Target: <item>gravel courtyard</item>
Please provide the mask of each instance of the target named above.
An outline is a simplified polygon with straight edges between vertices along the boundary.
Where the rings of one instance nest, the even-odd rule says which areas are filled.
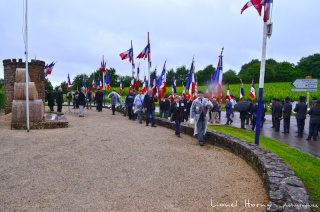
[[[204,147],[198,146],[196,138],[182,134],[180,139],[174,136],[174,131],[163,127],[152,128],[131,120],[116,112],[115,116],[111,115],[111,110],[105,109],[100,113],[94,109],[90,110],[85,109],[85,117],[71,114],[66,115],[69,122],[69,128],[63,129],[39,130],[26,131],[10,130],[10,115],[0,115],[0,211],[266,211],[266,206],[268,199],[261,180],[254,170],[242,159],[221,148],[209,145]]]

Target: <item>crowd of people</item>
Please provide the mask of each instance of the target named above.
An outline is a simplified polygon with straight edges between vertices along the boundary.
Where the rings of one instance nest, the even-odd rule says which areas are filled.
[[[194,135],[198,134],[199,145],[204,145],[204,137],[208,123],[216,124],[221,122],[221,103],[215,98],[205,99],[203,92],[199,91],[196,98],[189,101],[186,95],[178,96],[178,95],[166,97],[159,101],[159,117],[174,121],[176,126],[175,135],[180,137],[180,128],[181,122],[188,122],[190,116],[190,123],[195,123]],[[283,120],[283,129],[282,133],[286,134],[290,134],[290,123],[292,111],[294,110],[297,124],[297,137],[302,138],[307,114],[310,114],[309,133],[306,140],[317,139],[320,128],[320,101],[313,97],[313,104],[309,110],[307,109],[306,98],[301,96],[298,103],[293,106],[288,97],[281,101],[275,97],[271,103],[272,127],[276,133],[280,131],[281,120]],[[155,116],[156,102],[158,102],[158,98],[151,89],[145,94],[140,89],[136,95],[134,88],[130,90],[126,96],[124,104],[124,116],[128,115],[129,119],[134,121],[138,119],[139,123],[142,124],[142,117],[145,112],[146,115],[146,126],[156,127],[155,122]],[[84,118],[84,108],[92,109],[92,101],[98,112],[102,112],[103,93],[99,90],[93,94],[90,90],[85,93],[85,88],[81,88],[80,92],[74,91],[72,95],[69,91],[66,96],[68,105],[72,102],[74,109],[79,109],[79,116]],[[239,111],[242,129],[247,129],[247,126],[251,126],[251,130],[255,130],[256,126],[257,118],[258,103],[253,104],[252,100],[247,100],[248,107],[244,110]],[[57,113],[62,111],[63,96],[61,87],[59,88],[56,97],[55,102],[51,92],[47,90],[46,97],[50,111],[54,111],[54,103],[57,102]],[[230,99],[226,99],[225,107],[226,115],[226,121],[225,125],[232,125],[235,111],[237,103],[234,97]],[[109,94],[112,112],[112,115],[115,115],[116,106],[119,104],[120,96],[114,91]],[[265,114],[267,110],[267,106],[263,103],[260,126],[262,128],[265,121]]]

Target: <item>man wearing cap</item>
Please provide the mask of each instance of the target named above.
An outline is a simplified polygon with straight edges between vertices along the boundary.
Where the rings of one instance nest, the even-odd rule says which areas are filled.
[[[305,101],[305,97],[304,96],[300,96],[299,101],[299,103],[297,103],[294,109],[294,112],[296,112],[296,116],[298,131],[298,135],[295,137],[302,138],[303,136],[303,134],[305,123],[307,109],[307,105]]]
[[[180,98],[177,94],[176,96],[175,94],[174,101],[171,105],[169,112],[169,116],[168,119],[174,121],[175,121],[176,127],[175,135],[178,137],[180,137],[180,124],[182,120],[183,122],[183,108],[184,108],[183,104],[180,100]],[[171,116],[172,113],[172,118],[170,118]]]
[[[142,112],[143,114],[142,106],[144,98],[144,95],[142,94],[142,90],[139,90],[139,94],[137,95],[136,96],[134,100],[134,104],[133,102],[134,108],[135,106],[137,111],[139,122],[141,125],[142,123]]]
[[[206,132],[207,127],[207,123],[209,118],[208,112],[212,109],[213,105],[212,104],[208,99],[204,98],[204,94],[202,91],[198,91],[198,94],[197,99],[195,99],[192,103],[190,110],[190,122],[192,125],[195,121],[194,134],[194,135],[198,134],[198,141],[200,146],[204,146],[204,136]]]
[[[285,133],[289,134],[290,124],[290,119],[292,110],[292,106],[290,102],[290,98],[288,97],[286,97],[285,100],[282,111],[283,111],[283,123],[284,131],[281,133],[287,134]]]

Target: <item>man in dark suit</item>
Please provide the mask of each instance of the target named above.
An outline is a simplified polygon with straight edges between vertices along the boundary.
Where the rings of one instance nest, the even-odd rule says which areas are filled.
[[[286,96],[285,101],[282,111],[283,109],[283,123],[284,131],[282,133],[286,134],[287,132],[289,135],[290,124],[290,120],[292,108],[292,106],[290,102],[290,98]]]
[[[274,117],[275,131],[278,132],[279,132],[280,128],[280,122],[282,118],[282,105],[281,107],[279,99],[276,99],[274,105],[273,104],[272,114]]]
[[[302,138],[303,136],[303,134],[305,123],[307,109],[307,105],[305,101],[305,97],[304,96],[300,96],[299,103],[297,103],[295,108],[294,111],[295,112],[296,112],[297,125],[298,129],[298,135],[295,137]]]
[[[97,103],[97,108],[98,112],[102,112],[102,108],[103,94],[100,90],[98,90],[95,95],[95,99]]]

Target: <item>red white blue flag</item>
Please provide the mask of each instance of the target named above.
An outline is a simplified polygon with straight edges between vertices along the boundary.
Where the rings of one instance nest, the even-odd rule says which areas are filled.
[[[104,72],[106,71],[106,62],[104,60],[104,55],[101,62],[101,65],[99,69],[99,71]]]
[[[130,48],[130,49],[122,53],[120,53],[120,56],[122,60],[129,58],[129,62],[131,63],[133,58],[133,48]]]
[[[96,84],[95,78],[93,78],[92,85],[92,92],[96,91],[95,90]]]
[[[142,59],[143,59],[147,58],[149,53],[151,52],[150,49],[150,44],[151,43],[147,44],[147,46],[141,51],[137,57],[137,58]]]
[[[222,99],[223,93],[222,89],[222,85],[223,69],[222,57],[223,49],[219,57],[217,68],[215,74],[213,83],[214,93],[219,103]]]
[[[172,79],[172,96],[173,96],[177,93],[176,90],[176,82],[175,75]]]
[[[255,98],[256,94],[255,93],[254,80],[252,80],[252,84],[250,94],[250,98],[253,99]]]
[[[227,93],[225,98],[231,100],[230,89],[228,85]]]
[[[158,82],[158,86],[160,86],[160,100],[164,98],[164,95],[166,91],[166,61],[165,61],[162,72],[161,74]]]
[[[245,4],[241,10],[241,14],[244,13],[242,12],[248,8],[248,7],[253,6],[255,7],[260,16],[261,16],[261,12],[262,8],[261,0],[251,0],[249,1]]]
[[[190,101],[192,97],[195,92],[195,79],[194,74],[195,68],[194,63],[194,59],[193,57],[192,62],[188,76],[187,83],[186,82],[186,87],[188,91],[188,101]]]
[[[70,77],[69,76],[69,72],[68,74],[68,78],[66,84],[66,88],[69,89],[72,84],[71,83]]]
[[[44,68],[45,77],[46,77],[51,74],[53,69],[56,62],[53,62],[48,65],[48,63]]]
[[[103,88],[100,76],[98,78],[98,87],[101,92]]]
[[[241,83],[240,90],[240,100],[244,100],[243,99],[245,95],[244,91],[243,84],[242,80],[240,78]]]
[[[108,72],[109,71],[106,71],[105,82],[106,88],[109,92],[110,90],[110,78]]]

